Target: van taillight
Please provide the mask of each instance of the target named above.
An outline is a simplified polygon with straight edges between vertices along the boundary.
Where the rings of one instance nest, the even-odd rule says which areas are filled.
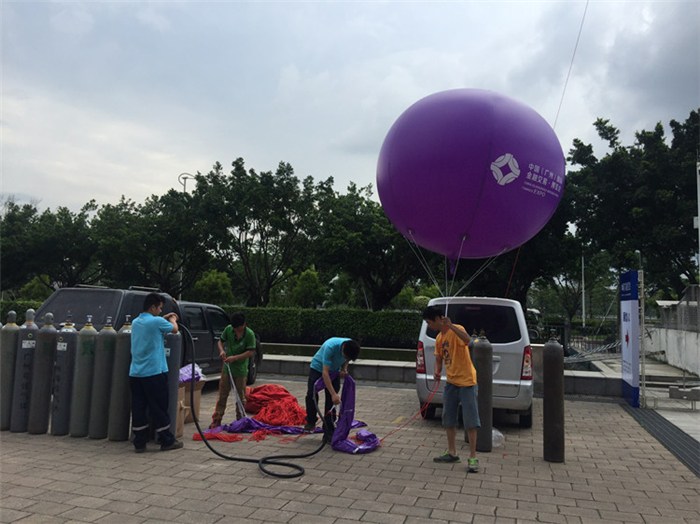
[[[527,345],[524,349],[523,359],[522,366],[521,380],[532,380],[532,353],[531,346]]]
[[[426,373],[425,363],[424,348],[423,343],[419,341],[418,343],[416,357],[416,373]]]

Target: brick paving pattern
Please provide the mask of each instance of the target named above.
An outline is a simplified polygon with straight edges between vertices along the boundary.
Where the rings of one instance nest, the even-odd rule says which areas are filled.
[[[431,458],[445,449],[446,441],[438,420],[415,420],[387,438],[375,453],[355,456],[336,452],[327,447],[311,458],[292,460],[305,468],[305,475],[296,479],[278,479],[263,475],[254,464],[228,461],[215,456],[200,442],[191,440],[194,424],[185,425],[185,449],[161,453],[154,444],[147,453],[136,455],[129,443],[0,432],[0,522],[45,523],[89,522],[102,523],[229,523],[233,522],[332,523],[511,523],[543,522],[562,523],[605,522],[661,523],[700,522],[700,480],[616,403],[566,400],[566,462],[549,464],[542,459],[542,400],[535,399],[533,429],[519,429],[514,421],[496,419],[494,423],[506,437],[504,446],[480,455],[481,473],[467,475],[464,464],[434,464]],[[415,390],[358,384],[356,418],[368,422],[369,429],[381,438],[411,418],[419,408]],[[256,458],[273,454],[310,452],[319,445],[320,436],[305,436],[288,443],[279,436],[269,436],[262,442],[212,443],[221,453]],[[209,385],[203,392],[201,418],[208,423],[215,400],[215,389]],[[267,375],[267,381],[282,385],[302,400],[306,383],[279,380]],[[466,457],[467,445],[461,442],[461,454]]]

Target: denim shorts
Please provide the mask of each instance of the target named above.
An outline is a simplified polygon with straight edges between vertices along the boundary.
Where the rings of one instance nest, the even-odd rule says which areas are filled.
[[[478,386],[457,386],[447,382],[444,389],[443,398],[442,425],[445,428],[456,428],[458,424],[458,413],[459,405],[461,404],[464,426],[465,429],[480,428],[480,422],[477,399],[478,391]]]

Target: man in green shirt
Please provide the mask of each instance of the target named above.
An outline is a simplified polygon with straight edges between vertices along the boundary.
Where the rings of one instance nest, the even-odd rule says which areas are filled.
[[[231,388],[228,368],[229,368],[242,405],[246,402],[245,393],[248,371],[248,362],[250,358],[254,358],[256,346],[255,333],[246,325],[245,316],[241,313],[232,313],[230,320],[230,324],[224,329],[218,342],[219,355],[223,362],[223,366],[219,383],[218,397],[210,428],[220,427]],[[236,420],[240,419],[243,415],[236,404]]]

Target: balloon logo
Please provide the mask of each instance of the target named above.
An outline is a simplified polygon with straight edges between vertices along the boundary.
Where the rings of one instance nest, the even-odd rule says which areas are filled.
[[[483,258],[498,255],[520,246],[536,235],[553,215],[561,198],[565,183],[565,159],[556,134],[546,121],[530,107],[494,92],[472,89],[455,89],[429,95],[409,107],[390,128],[381,148],[377,170],[378,195],[386,215],[400,233],[416,244],[450,258]]]

